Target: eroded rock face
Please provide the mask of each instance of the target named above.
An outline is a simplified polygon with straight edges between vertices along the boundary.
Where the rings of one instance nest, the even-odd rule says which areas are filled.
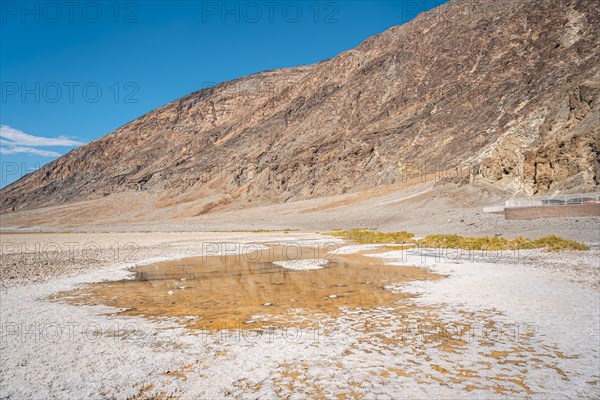
[[[485,181],[515,191],[534,193],[555,190],[587,190],[599,186],[599,61],[600,5],[595,1],[507,1],[486,0],[480,1],[451,1],[401,26],[396,26],[331,59],[312,65],[260,73],[198,91],[150,112],[102,138],[73,151],[0,191],[0,211],[4,212],[101,197],[115,193],[142,191],[152,194],[156,207],[181,207],[193,203],[202,205],[193,212],[202,213],[225,207],[280,202],[341,193],[404,180],[406,162],[432,169],[465,166],[476,173],[471,182]]]
[[[592,79],[559,94],[541,110],[538,115],[533,114],[518,125],[519,129],[507,133],[483,158],[480,164],[481,176],[506,188],[531,194],[558,191],[595,191],[600,183],[600,101],[600,80],[596,74]],[[532,135],[527,134],[527,127],[534,130]]]

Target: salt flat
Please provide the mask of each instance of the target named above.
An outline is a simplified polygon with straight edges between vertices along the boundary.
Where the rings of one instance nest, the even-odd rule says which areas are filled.
[[[596,398],[599,390],[599,341],[598,250],[554,254],[532,251],[519,257],[469,258],[436,255],[435,250],[403,251],[363,245],[348,247],[338,239],[313,233],[192,232],[182,233],[2,234],[2,269],[15,262],[52,271],[53,276],[42,279],[31,271],[25,279],[4,279],[0,297],[1,340],[0,363],[0,392],[2,398],[179,398],[183,399],[244,398],[464,398]],[[406,264],[444,276],[440,279],[416,279],[387,286],[385,290],[407,294],[389,305],[363,308],[344,307],[337,314],[291,310],[288,324],[265,325],[258,329],[199,330],[186,328],[179,318],[150,318],[120,315],[119,310],[103,304],[73,305],[52,298],[57,292],[72,290],[97,281],[133,279],[129,267],[192,256],[239,253],[270,243],[332,246],[330,253],[359,253],[399,269]],[[307,271],[285,270],[289,273],[318,273],[327,269]],[[127,250],[114,256],[115,243]],[[268,306],[263,315],[256,315],[257,319],[268,317]],[[64,250],[68,243],[74,250],[70,253]]]

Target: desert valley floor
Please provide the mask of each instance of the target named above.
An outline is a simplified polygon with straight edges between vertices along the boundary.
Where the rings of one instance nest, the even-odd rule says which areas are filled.
[[[2,99],[0,143],[0,400],[43,399],[159,400],[452,399],[600,399],[600,2],[596,0],[498,0],[245,2],[160,1],[80,2],[3,1],[0,48]]]
[[[236,232],[2,233],[0,392],[3,398],[90,398],[99,396],[118,399],[176,398],[185,399],[246,398],[362,398],[385,399],[412,398],[596,398],[599,390],[599,252],[597,244],[587,251],[551,252],[528,250],[482,253],[440,252],[434,249],[351,243],[332,236],[305,231]]]

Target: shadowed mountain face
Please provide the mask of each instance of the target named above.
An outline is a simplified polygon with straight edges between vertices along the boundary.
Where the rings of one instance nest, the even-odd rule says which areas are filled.
[[[196,214],[226,207],[280,202],[330,195],[402,181],[414,171],[459,169],[468,172],[451,178],[466,182],[493,184],[503,189],[532,193],[560,190],[592,190],[599,185],[600,113],[600,3],[591,0],[579,1],[534,0],[520,1],[453,1],[364,41],[359,47],[317,64],[260,73],[198,91],[152,111],[92,143],[82,146],[0,191],[0,211],[5,212],[97,198],[118,193],[144,191],[155,208],[196,203]]]

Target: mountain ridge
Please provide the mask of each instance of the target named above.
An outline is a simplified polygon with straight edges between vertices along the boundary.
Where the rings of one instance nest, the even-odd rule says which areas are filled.
[[[463,184],[492,184],[501,189],[529,194],[559,191],[596,190],[600,182],[598,125],[600,85],[599,46],[600,6],[588,1],[495,2],[485,1],[453,1],[367,39],[353,49],[314,64],[260,72],[196,91],[155,109],[96,140],[71,152],[1,190],[0,209],[2,213],[81,201],[123,193],[147,192],[153,200],[148,208],[167,208],[177,204],[189,204],[190,216],[230,207],[277,203],[334,195],[405,181],[409,164],[423,166],[429,169],[462,169],[469,173],[447,179]]]

